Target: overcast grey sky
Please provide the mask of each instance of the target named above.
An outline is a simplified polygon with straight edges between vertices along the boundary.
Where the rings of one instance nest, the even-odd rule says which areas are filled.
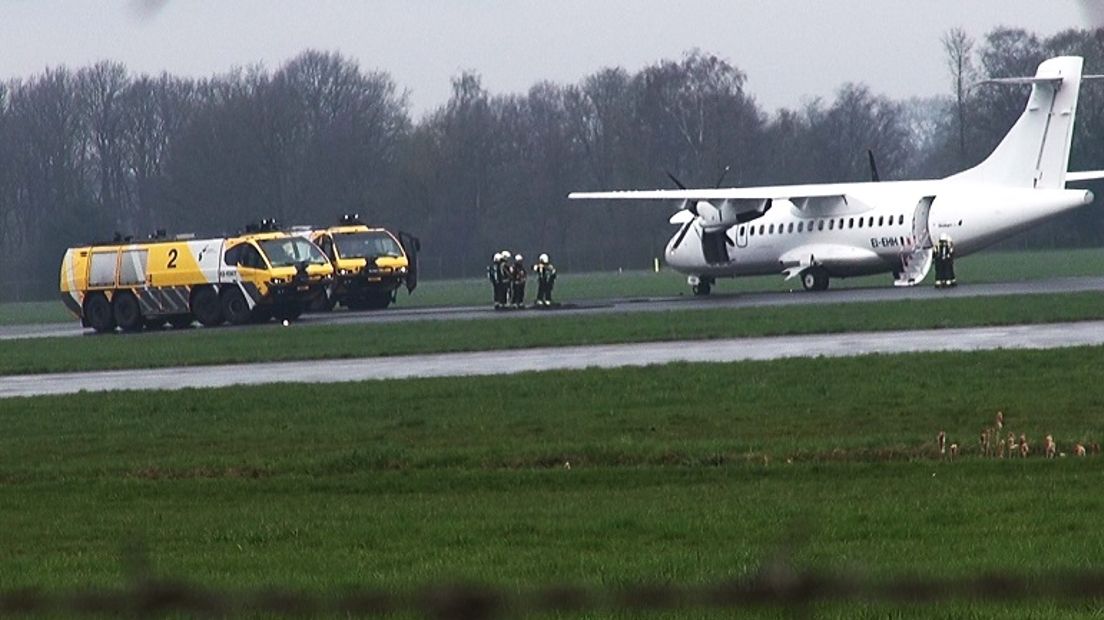
[[[1101,17],[1101,0],[342,0],[0,0],[0,79],[27,76],[60,64],[78,67],[103,59],[123,61],[132,71],[204,76],[260,61],[272,69],[306,48],[337,50],[358,60],[363,67],[389,71],[400,87],[408,89],[416,116],[448,100],[450,77],[465,69],[478,70],[491,93],[518,92],[543,79],[569,84],[602,67],[618,65],[633,71],[662,58],[677,58],[693,46],[725,58],[749,74],[748,90],[768,109],[798,105],[807,96],[830,95],[844,81],[862,81],[892,98],[947,92],[948,84],[939,38],[949,28],[959,26],[979,38],[997,25],[1020,26],[1046,35],[1071,27],[1088,27],[1093,14]]]

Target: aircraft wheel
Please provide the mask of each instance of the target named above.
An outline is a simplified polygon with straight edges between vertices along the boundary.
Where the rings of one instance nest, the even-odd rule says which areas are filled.
[[[191,307],[192,313],[201,324],[205,326],[212,327],[220,325],[224,322],[223,309],[217,293],[209,286],[204,286],[193,292],[191,303]]]
[[[827,289],[829,285],[829,277],[827,271],[820,267],[813,267],[806,269],[801,275],[803,287],[809,291],[822,291]]]
[[[220,294],[220,298],[223,314],[228,322],[233,325],[241,325],[249,322],[251,315],[251,311],[245,298],[240,289],[236,287],[230,287],[223,290]]]
[[[84,302],[83,314],[88,324],[97,332],[103,333],[114,331],[116,325],[112,307],[110,303],[102,294],[97,293],[87,296]]]
[[[115,294],[112,303],[112,311],[115,323],[124,331],[138,331],[143,327],[144,323],[139,304],[136,298],[132,293],[123,291]]]
[[[704,281],[700,283],[692,286],[692,291],[695,296],[708,296],[711,292],[711,284]]]

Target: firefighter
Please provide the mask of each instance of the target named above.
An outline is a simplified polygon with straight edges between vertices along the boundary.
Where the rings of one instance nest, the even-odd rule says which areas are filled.
[[[547,307],[552,305],[552,291],[556,276],[556,270],[546,253],[539,256],[538,262],[533,268],[537,275],[538,279],[538,289],[536,303],[537,306],[543,306]]]
[[[511,253],[507,250],[502,250],[498,255],[502,258],[498,261],[496,271],[497,275],[498,287],[496,290],[496,302],[502,305],[495,306],[501,308],[508,308],[510,301],[511,286],[512,278]]]
[[[515,308],[524,308],[524,302],[525,288],[527,276],[527,271],[521,254],[517,254],[514,258],[514,262],[511,271],[511,293],[510,300]]]
[[[950,237],[942,233],[935,247],[934,258],[936,274],[935,286],[938,288],[951,287],[956,286],[956,280],[954,272],[954,244]]]
[[[492,258],[492,263],[487,266],[487,275],[492,287],[494,308],[498,309],[502,308],[505,303],[505,286],[500,277],[500,264],[503,259],[501,252],[496,252]]]

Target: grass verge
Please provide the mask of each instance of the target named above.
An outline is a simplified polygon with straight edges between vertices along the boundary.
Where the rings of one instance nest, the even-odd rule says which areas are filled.
[[[440,579],[473,579],[511,587],[566,582],[610,587],[633,582],[701,583],[748,575],[785,544],[801,566],[877,574],[961,575],[1004,570],[1027,574],[1096,567],[1104,536],[1095,525],[1104,458],[993,460],[977,457],[975,436],[999,408],[1006,412],[1006,429],[1034,439],[1051,432],[1066,452],[1074,441],[1099,442],[1104,435],[1098,369],[1104,362],[1104,347],[1054,351],[992,352],[660,367],[379,383],[81,395],[0,401],[0,520],[0,588],[111,585],[122,579],[121,548],[135,539],[145,543],[157,572],[230,588],[278,584],[315,591],[359,583],[399,589]],[[939,429],[964,447],[956,462],[939,461],[932,446]],[[1073,615],[1082,610],[1042,606],[1043,614]],[[850,618],[852,607],[826,615]]]

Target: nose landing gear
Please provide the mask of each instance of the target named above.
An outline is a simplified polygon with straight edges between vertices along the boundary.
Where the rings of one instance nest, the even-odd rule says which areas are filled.
[[[688,281],[695,296],[706,296],[710,294],[712,286],[715,282],[714,277],[702,276],[689,276]]]

